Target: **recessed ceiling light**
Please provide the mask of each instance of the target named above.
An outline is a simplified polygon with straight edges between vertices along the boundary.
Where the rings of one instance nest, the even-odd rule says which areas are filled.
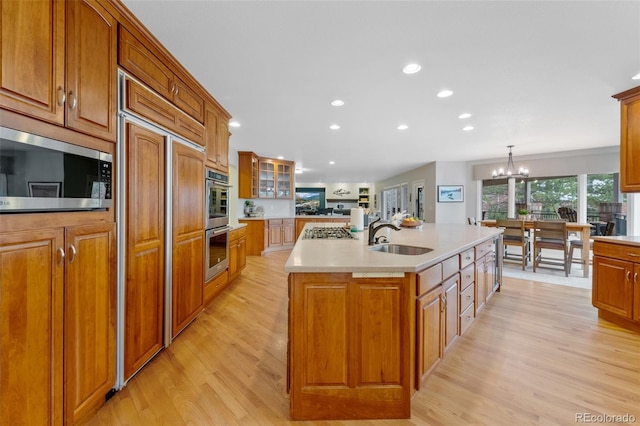
[[[230,127],[239,127],[241,126],[239,122],[235,121],[230,121],[229,124]]]
[[[303,169],[301,168],[295,168],[295,174],[301,174],[303,173]]]
[[[632,77],[633,80],[640,80],[640,73],[637,74]]]
[[[469,113],[463,113],[458,116],[459,119],[464,119],[469,118],[473,115]]]
[[[471,125],[467,126],[466,126],[461,129],[465,131],[470,131],[474,129],[474,126],[469,126]]]
[[[397,128],[399,130],[404,130],[408,129],[408,125],[402,124],[400,125],[398,125]]]
[[[328,127],[333,130],[337,130],[340,129],[340,126],[336,124],[333,124]]]
[[[280,160],[283,160],[285,158],[282,156],[277,156],[276,158]]]
[[[413,63],[407,65],[403,68],[403,72],[406,74],[412,74],[416,73],[421,70],[421,66],[418,64]]]
[[[441,98],[445,98],[451,96],[453,93],[453,91],[447,89],[440,91],[437,95],[437,97]]]
[[[335,163],[335,161],[329,161],[330,166],[331,165],[334,165]]]
[[[335,99],[337,100],[333,100],[331,103],[332,106],[343,106],[345,102],[339,99]]]

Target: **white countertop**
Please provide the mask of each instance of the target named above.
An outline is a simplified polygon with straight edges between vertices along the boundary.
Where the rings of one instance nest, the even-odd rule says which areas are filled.
[[[302,232],[285,265],[286,272],[409,272],[417,272],[443,260],[454,254],[472,247],[481,242],[498,235],[503,231],[497,228],[452,224],[424,224],[418,228],[402,228],[399,232],[386,227],[376,233],[376,237],[386,235],[391,243],[433,248],[431,252],[421,255],[402,255],[378,252],[368,250],[368,231],[356,232],[357,239],[336,240],[326,239],[302,239]],[[317,226],[336,226],[336,223],[308,223],[305,228]]]
[[[611,243],[627,245],[640,246],[640,236],[592,236],[591,238],[595,241],[599,241]]]

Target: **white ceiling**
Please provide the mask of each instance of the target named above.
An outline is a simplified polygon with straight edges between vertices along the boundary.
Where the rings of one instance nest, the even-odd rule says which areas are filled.
[[[471,161],[506,158],[508,145],[513,144],[516,163],[518,156],[618,145],[619,141],[619,104],[610,96],[640,85],[632,76],[640,72],[640,1],[302,1],[124,0],[125,4],[232,115],[242,126],[232,129],[230,149],[253,151],[267,157],[283,156],[304,169],[297,182],[374,182],[433,161]],[[401,68],[412,61],[421,64],[423,70],[413,75],[403,75]],[[435,94],[445,87],[455,92],[450,98],[438,99]],[[346,101],[343,107],[331,107],[330,101],[337,98]],[[464,121],[456,117],[465,111],[474,114]],[[476,128],[468,133],[460,129],[468,123]],[[398,124],[408,124],[408,130],[397,131]],[[334,122],[342,127],[337,131],[328,129]]]

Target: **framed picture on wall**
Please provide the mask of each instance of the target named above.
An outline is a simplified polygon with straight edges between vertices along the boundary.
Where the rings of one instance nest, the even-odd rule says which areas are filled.
[[[463,185],[438,185],[437,190],[437,202],[464,202],[464,189]]]

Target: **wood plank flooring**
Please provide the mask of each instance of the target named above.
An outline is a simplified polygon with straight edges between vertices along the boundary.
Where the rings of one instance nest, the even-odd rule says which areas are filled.
[[[567,425],[583,423],[577,416],[626,415],[632,423],[640,424],[640,335],[626,331],[598,318],[591,304],[589,290],[505,278],[502,292],[494,296],[464,336],[460,338],[412,401],[412,418],[408,420],[378,421],[358,421],[358,425]],[[270,253],[262,257],[249,257],[243,274],[190,325],[167,350],[163,351],[88,421],[87,425],[279,425],[286,424],[349,425],[357,422],[289,422],[289,398],[286,392],[287,282],[283,267],[290,251]]]

